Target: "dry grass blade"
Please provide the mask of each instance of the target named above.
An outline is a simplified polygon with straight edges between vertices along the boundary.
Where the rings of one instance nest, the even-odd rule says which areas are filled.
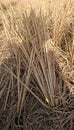
[[[27,72],[25,85],[28,87],[29,86],[29,82],[31,81],[29,81],[30,79],[32,68],[31,70],[34,59],[34,54],[32,49],[31,54],[29,64]],[[20,98],[21,99],[17,101],[20,101],[18,104],[19,107],[18,108],[20,107],[20,113],[23,107],[24,102],[27,91],[27,90],[24,86],[23,93],[22,90],[20,96],[21,94]],[[18,109],[17,111],[19,112]]]
[[[9,72],[10,74],[10,71],[12,75],[18,80],[19,80],[20,83],[33,95],[41,104],[47,108],[48,108],[47,105],[46,105],[38,98],[39,97],[35,95],[31,90],[32,89],[30,89],[19,79],[18,78],[6,65],[5,67],[5,71]]]

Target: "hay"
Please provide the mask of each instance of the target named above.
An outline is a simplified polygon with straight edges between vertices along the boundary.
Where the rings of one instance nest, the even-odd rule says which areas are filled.
[[[67,129],[73,130],[74,124],[73,119],[74,121],[74,11],[72,5],[69,3],[65,5],[59,5],[58,10],[55,2],[55,6],[52,1],[49,5],[49,11],[43,15],[43,11],[41,10],[36,12],[32,7],[29,14],[25,11],[25,7],[21,9],[11,5],[7,8],[5,8],[5,5],[1,4],[0,14],[1,26],[2,30],[0,36],[0,55],[1,59],[0,64],[0,130],[13,130],[17,129],[22,130],[27,129],[39,129],[64,130],[62,129],[69,130]]]

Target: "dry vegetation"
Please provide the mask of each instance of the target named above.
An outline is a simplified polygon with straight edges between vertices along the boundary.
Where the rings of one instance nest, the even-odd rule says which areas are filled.
[[[39,8],[38,7],[36,11],[34,6],[28,10],[26,9],[25,4],[21,5],[15,5],[12,1],[12,4],[8,4],[6,5],[2,3],[0,5],[0,31],[1,29],[0,36],[0,130],[74,130],[74,11],[73,4],[69,1],[65,4],[61,3],[57,1],[50,1],[45,7]]]

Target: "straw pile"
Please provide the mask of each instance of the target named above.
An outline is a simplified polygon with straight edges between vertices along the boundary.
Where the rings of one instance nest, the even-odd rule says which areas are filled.
[[[21,9],[10,4],[7,8],[5,5],[1,4],[0,9],[0,27],[1,31],[0,36],[0,90],[0,130],[58,130],[74,130],[74,9],[71,3],[69,1],[66,5],[51,1],[53,2],[49,2],[49,9],[45,11],[44,15],[42,9],[35,11],[32,7],[29,13],[26,11],[24,5]]]

